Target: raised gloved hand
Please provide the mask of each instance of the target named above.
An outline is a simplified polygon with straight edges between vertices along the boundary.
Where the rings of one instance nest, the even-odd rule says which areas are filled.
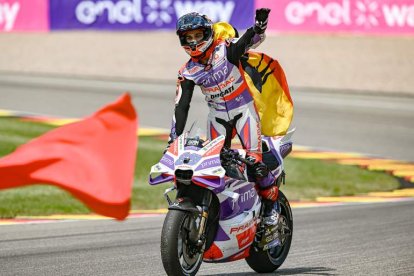
[[[261,8],[256,10],[255,23],[254,28],[254,32],[258,34],[260,34],[264,33],[267,27],[269,12],[270,14],[270,9],[266,8]]]

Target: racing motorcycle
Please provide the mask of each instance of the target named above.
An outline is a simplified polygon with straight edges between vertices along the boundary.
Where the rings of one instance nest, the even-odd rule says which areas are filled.
[[[212,263],[227,262],[245,259],[252,269],[260,273],[271,273],[282,265],[288,254],[292,240],[293,220],[289,202],[283,193],[279,191],[278,199],[274,205],[280,215],[276,225],[266,226],[263,222],[264,205],[248,173],[248,167],[253,164],[246,158],[246,151],[239,149],[231,149],[231,135],[220,136],[211,141],[205,141],[199,137],[198,131],[191,130],[184,133],[173,142],[157,164],[152,166],[149,179],[151,185],[173,182],[173,186],[165,190],[164,195],[168,203],[168,211],[163,226],[161,237],[161,252],[162,262],[167,275],[196,275],[203,261]],[[277,180],[276,183],[279,187],[284,181],[285,176],[283,164],[283,158],[289,154],[292,148],[291,137],[294,130],[284,136],[275,138],[263,136],[263,161]],[[171,200],[170,192],[175,193],[175,200]]]

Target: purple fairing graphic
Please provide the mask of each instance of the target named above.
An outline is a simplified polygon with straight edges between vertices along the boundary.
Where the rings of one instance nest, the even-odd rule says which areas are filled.
[[[197,151],[201,148],[199,148],[195,146],[185,146],[185,150]],[[174,130],[175,132],[175,129]]]
[[[263,135],[262,140],[266,141],[269,147],[269,149],[272,154],[276,159],[278,163],[278,164],[282,164],[283,162],[282,158],[279,153],[281,145],[282,146],[284,146],[279,144],[278,142],[276,146],[280,148],[278,149],[277,150],[274,144],[274,140],[270,137],[264,136]]]
[[[171,169],[175,168],[174,167],[174,160],[171,156],[167,155],[165,155],[161,158],[160,163],[166,166]]]
[[[184,152],[175,162],[175,166],[181,165],[185,164],[191,166],[196,164],[201,160],[202,156],[196,153]]]
[[[170,175],[166,175],[162,174],[152,179],[150,177],[149,182],[149,184],[152,185],[160,184],[162,183],[169,182],[173,181],[174,177],[175,176]]]
[[[217,231],[215,239],[215,241],[226,241],[230,240],[230,238],[219,224]]]
[[[214,188],[214,191],[219,192],[223,190],[224,190],[224,179],[217,177],[211,178],[207,178],[194,176],[193,179],[194,182],[200,184],[200,183],[209,187]]]
[[[221,166],[220,158],[218,157],[215,157],[204,160],[196,169],[197,170],[202,170],[214,167]]]
[[[292,150],[292,143],[286,143],[288,144],[283,144],[280,148],[281,155],[283,158],[287,156]]]
[[[251,209],[256,201],[258,196],[253,183],[250,183],[238,189],[236,189],[232,192],[238,193],[240,195],[237,200],[230,198],[227,199],[221,203],[220,216],[220,220],[227,220],[233,218],[238,215],[242,213]]]
[[[230,198],[229,198],[221,202],[220,211],[220,220],[230,219],[236,216],[240,213],[240,207],[237,203],[236,205],[234,199]]]

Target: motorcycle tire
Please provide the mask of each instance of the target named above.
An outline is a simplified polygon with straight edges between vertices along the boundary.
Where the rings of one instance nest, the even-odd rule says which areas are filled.
[[[280,267],[285,260],[289,252],[291,244],[293,232],[293,219],[291,210],[290,205],[287,199],[283,193],[280,190],[278,199],[281,209],[281,216],[285,217],[286,224],[290,230],[290,235],[286,237],[286,239],[282,245],[265,251],[261,250],[256,251],[253,247],[250,249],[250,253],[246,260],[249,266],[255,271],[259,273],[270,273],[274,271]]]
[[[191,213],[177,210],[169,210],[164,221],[161,237],[161,257],[163,265],[168,276],[180,276],[185,275],[192,276],[197,274],[203,260],[202,254],[198,254],[196,260],[186,253],[188,247],[185,243],[185,232],[184,227],[187,219],[190,219]],[[192,261],[191,265],[187,266],[186,259]],[[187,254],[184,258],[182,254]]]

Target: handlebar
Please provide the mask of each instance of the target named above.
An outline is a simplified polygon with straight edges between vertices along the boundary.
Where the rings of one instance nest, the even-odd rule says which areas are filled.
[[[249,166],[253,166],[255,163],[252,161],[246,159],[239,156],[238,159],[245,164]]]
[[[242,157],[241,157],[239,153],[234,151],[230,149],[223,149],[221,156],[222,158],[231,161],[239,161],[249,166],[253,166],[254,164],[254,162]]]

